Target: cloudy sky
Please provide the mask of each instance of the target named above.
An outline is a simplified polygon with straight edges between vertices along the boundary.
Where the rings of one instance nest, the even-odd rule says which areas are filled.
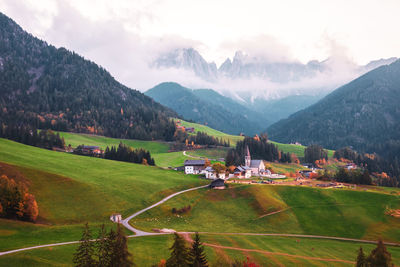
[[[371,60],[396,56],[400,56],[400,36],[398,27],[400,20],[398,13],[400,9],[400,0],[337,0],[333,1],[307,0],[298,1],[250,0],[245,1],[225,0],[167,0],[45,0],[0,0],[0,10],[13,19],[26,30],[52,44],[73,50],[103,66],[111,72],[117,79],[131,87],[144,90],[163,80],[171,80],[174,75],[180,75],[175,69],[162,73],[149,69],[147,65],[159,53],[177,47],[194,47],[209,61],[215,61],[219,66],[227,57],[231,58],[238,49],[273,60],[307,62],[314,59],[323,60],[333,55],[338,54],[357,64],[365,64]],[[198,79],[187,74],[188,79]]]

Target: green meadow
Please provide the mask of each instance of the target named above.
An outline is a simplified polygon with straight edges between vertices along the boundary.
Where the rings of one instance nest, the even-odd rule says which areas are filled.
[[[197,231],[229,233],[251,232],[256,233],[284,233],[318,235],[344,237],[375,240],[381,237],[387,241],[400,242],[400,220],[385,214],[386,208],[398,209],[400,205],[399,195],[371,192],[355,191],[344,189],[321,189],[305,187],[266,185],[238,185],[230,184],[227,190],[214,190],[204,189],[177,196],[160,206],[148,211],[134,219],[130,222],[137,227],[149,230],[153,228],[170,228],[179,231]],[[191,210],[186,214],[176,215],[171,212],[172,208],[178,209],[191,204]],[[267,215],[276,211],[282,211],[271,215]]]
[[[169,144],[165,142],[155,141],[148,141],[125,139],[109,138],[109,137],[93,135],[86,134],[82,134],[63,132],[59,132],[60,136],[64,137],[66,145],[71,144],[72,148],[82,144],[87,145],[91,145],[98,146],[104,149],[108,146],[118,146],[120,142],[121,142],[131,147],[136,148],[141,148],[149,151],[153,154],[158,153],[164,153],[168,152],[169,148]]]
[[[337,260],[354,261],[359,247],[362,246],[365,252],[369,253],[376,245],[370,244],[329,240],[321,240],[305,238],[278,237],[266,236],[244,236],[201,234],[201,240],[207,243],[224,246],[258,250],[260,252],[252,252],[240,251],[224,248],[215,248],[206,246],[205,250],[210,266],[221,267],[225,263],[231,263],[236,260],[243,261],[248,257],[253,261],[262,266],[352,266],[354,264],[331,261],[326,260]],[[72,266],[72,260],[76,245],[65,245],[67,246],[52,247],[17,253],[0,257],[0,266]],[[172,235],[164,235],[162,236],[149,236],[129,239],[129,249],[133,256],[136,266],[149,266],[169,257],[169,248],[172,244]],[[400,265],[400,248],[388,246],[388,250],[392,255],[395,265]],[[280,255],[276,253],[284,253],[288,255]]]
[[[30,245],[75,240],[79,239],[83,222],[89,222],[97,225],[104,222],[109,222],[109,216],[115,212],[121,213],[124,217],[153,203],[174,192],[207,183],[193,176],[185,176],[184,174],[155,167],[75,155],[66,153],[51,151],[21,144],[0,138],[0,165],[6,163],[22,176],[37,200],[39,207],[39,219],[37,224],[19,222],[8,220],[0,220],[0,249],[5,250]]]

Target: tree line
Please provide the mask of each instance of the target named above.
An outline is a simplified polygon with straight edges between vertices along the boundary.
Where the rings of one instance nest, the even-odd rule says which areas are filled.
[[[17,182],[3,174],[0,177],[0,217],[30,221],[35,222],[39,214],[39,210],[38,205],[33,194],[29,193],[27,186],[21,182]]]
[[[304,151],[304,161],[308,163],[315,163],[315,161],[323,159],[328,160],[328,155],[326,150],[324,150],[322,146],[316,144],[312,144],[312,145],[307,146]]]
[[[115,232],[112,228],[107,234],[104,224],[100,227],[96,241],[93,241],[93,236],[88,224],[86,222],[79,245],[73,257],[74,266],[81,267],[101,266],[104,267],[124,267],[133,266],[133,261],[131,253],[128,251],[127,238],[123,231],[123,230],[119,223]]]
[[[360,248],[357,255],[355,267],[393,267],[394,265],[392,262],[391,254],[388,252],[382,240],[379,240],[376,248],[372,250],[368,256],[366,255],[361,246]]]
[[[393,187],[400,187],[400,163],[399,158],[395,157],[390,160],[388,160],[376,154],[364,154],[358,153],[350,148],[346,147],[336,150],[333,157],[339,160],[344,159],[351,161],[372,173],[381,174],[377,177],[376,182],[377,185]]]
[[[106,159],[136,163],[155,166],[155,162],[151,155],[149,151],[140,148],[138,149],[133,149],[133,148],[126,145],[121,142],[118,146],[118,147],[113,146],[112,145],[110,149],[107,145],[105,152],[104,153],[104,158]]]
[[[35,128],[28,125],[24,125],[18,126],[14,124],[6,125],[0,123],[1,127],[0,128],[0,137],[12,140],[21,143],[28,145],[34,146],[47,149],[53,149],[54,147],[64,149],[65,145],[65,139],[60,137],[59,133],[55,133],[51,130],[39,130]]]
[[[228,151],[225,161],[227,166],[236,166],[245,164],[245,157],[248,146],[252,158],[255,159],[255,158],[270,161],[276,161],[290,163],[292,162],[292,157],[290,153],[284,153],[278,150],[278,148],[275,144],[268,142],[268,137],[265,135],[261,135],[261,137],[245,137],[244,140],[237,142],[236,147]]]
[[[100,226],[97,236],[94,238],[87,222],[86,223],[78,246],[74,254],[73,259],[74,266],[79,267],[90,267],[94,266],[109,267],[126,267],[135,266],[133,255],[128,251],[127,237],[124,233],[121,225],[118,223],[116,231],[112,229],[107,233],[104,224]],[[179,233],[174,233],[174,241],[170,248],[170,255],[167,259],[163,259],[159,262],[150,266],[155,267],[208,267],[209,265],[206,253],[205,253],[203,244],[198,233],[195,233],[194,239],[189,244]],[[221,259],[217,259],[217,266],[242,267],[259,267],[248,259],[244,261],[236,261],[232,263],[225,262]]]

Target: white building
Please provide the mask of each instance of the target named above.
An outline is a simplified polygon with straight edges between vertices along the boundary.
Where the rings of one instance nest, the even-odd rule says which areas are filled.
[[[205,170],[205,177],[208,179],[225,179],[226,177],[225,172],[217,174],[217,172],[211,167],[207,167]]]
[[[185,174],[197,174],[204,173],[205,166],[205,160],[185,160],[184,164],[185,168]]]
[[[239,178],[244,178],[246,179],[251,178],[252,172],[250,168],[246,166],[239,166],[235,169],[234,173],[234,177]]]
[[[245,148],[247,149],[245,159],[245,166],[251,169],[251,172],[253,176],[259,176],[261,171],[264,171],[265,167],[264,162],[263,160],[251,160],[250,152],[248,146]]]
[[[122,218],[121,214],[113,214],[110,216],[110,220],[116,223],[121,223],[122,219]]]

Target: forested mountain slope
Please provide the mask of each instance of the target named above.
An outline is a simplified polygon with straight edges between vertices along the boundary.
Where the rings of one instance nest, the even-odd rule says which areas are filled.
[[[192,120],[199,123],[208,125],[213,128],[231,134],[235,134],[244,133],[248,135],[252,135],[258,133],[265,128],[264,119],[261,115],[257,118],[253,115],[257,112],[252,111],[228,98],[223,96],[212,90],[192,90],[184,87],[176,83],[170,82],[162,83],[144,93],[151,97],[156,101],[170,108],[183,117],[188,120]]]
[[[150,98],[117,82],[106,70],[76,54],[63,48],[58,49],[34,37],[25,31],[8,17],[0,13],[0,125],[14,124],[27,125],[38,128],[49,128],[57,130],[92,133],[115,137],[143,139],[172,139],[176,127],[168,118],[177,114],[155,102]]]
[[[268,128],[268,133],[271,139],[282,142],[298,141],[304,144],[317,143],[333,149],[345,146],[351,146],[360,151],[367,152],[376,152],[387,157],[394,157],[400,155],[400,59],[391,64],[375,69],[336,90],[309,108],[298,112]]]

